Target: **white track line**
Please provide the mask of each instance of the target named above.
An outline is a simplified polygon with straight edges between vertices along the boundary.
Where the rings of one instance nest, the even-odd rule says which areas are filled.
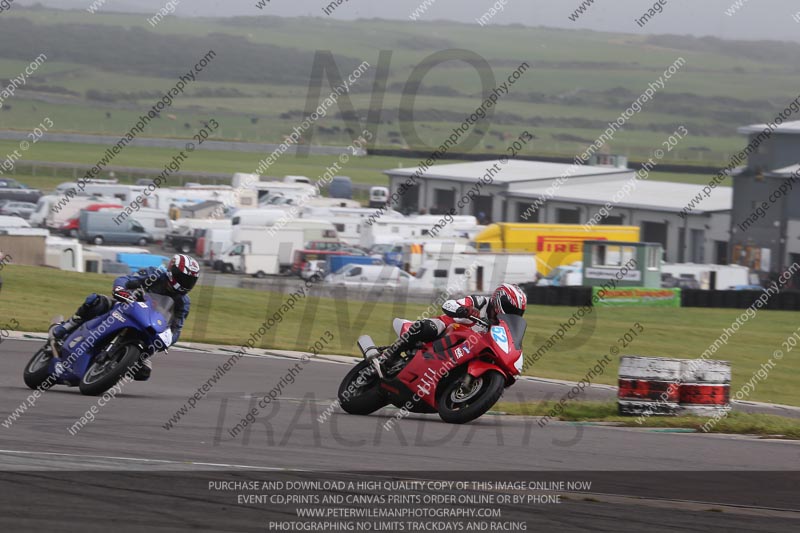
[[[53,456],[57,456],[90,459],[100,459],[124,461],[151,463],[210,466],[232,468],[249,469],[273,471],[292,471],[301,472],[306,470],[291,469],[287,468],[244,465],[221,463],[215,463],[188,461],[182,461],[128,457],[105,456],[99,455],[89,455],[49,452],[26,451],[20,450],[8,450],[0,449],[0,453],[26,455]]]

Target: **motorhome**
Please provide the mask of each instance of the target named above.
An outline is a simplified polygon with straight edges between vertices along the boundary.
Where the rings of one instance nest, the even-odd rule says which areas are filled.
[[[312,184],[311,179],[305,176],[288,175],[283,178],[283,183],[301,183],[305,184],[310,185]]]
[[[84,249],[82,244],[77,240],[73,238],[66,238],[58,236],[48,236],[46,239],[46,250],[45,265],[56,268],[61,270],[75,272],[85,272],[86,266],[84,262]],[[101,264],[96,266],[101,269]]]
[[[34,226],[57,230],[68,220],[79,216],[80,211],[93,204],[119,204],[119,199],[113,197],[91,196],[73,196],[71,197],[58,194],[43,196],[38,200],[36,210],[30,217],[29,222]]]
[[[545,276],[555,267],[572,263],[583,259],[583,242],[587,240],[608,240],[630,242],[639,242],[640,230],[637,226],[598,225],[586,228],[582,225],[556,224],[497,223],[487,226],[485,230],[475,237],[475,246],[480,251],[505,252],[528,252],[536,254],[539,274]]]
[[[469,252],[476,252],[475,248],[466,240],[460,240],[450,239],[446,240],[440,239],[426,239],[428,240],[408,241],[401,244],[402,248],[402,268],[411,274],[415,276],[421,265],[425,262],[442,258],[446,258],[455,254],[459,254]]]
[[[230,223],[234,226],[240,225],[245,226],[269,226],[273,225],[282,219],[287,218],[287,209],[275,207],[265,208],[251,209],[239,210],[233,213]]]
[[[233,175],[232,182],[233,188],[240,190],[253,190],[258,204],[265,202],[274,197],[297,198],[305,197],[310,198],[319,196],[319,192],[317,188],[309,183],[295,182],[271,181],[262,181],[260,176],[252,174],[237,173]]]
[[[303,202],[303,206],[336,208],[345,208],[356,209],[361,208],[361,204],[357,200],[339,198],[321,197],[317,197],[311,198]]]
[[[450,290],[456,298],[463,294],[476,293],[487,294],[500,284],[505,282],[518,284],[534,282],[537,270],[537,262],[533,254],[519,253],[467,253],[445,256],[422,263],[411,289],[422,291],[441,291]]]
[[[173,205],[179,208],[188,205],[192,205],[208,201],[221,202],[224,206],[234,209],[243,209],[254,208],[258,205],[256,192],[246,189],[238,190],[226,185],[202,185],[204,186],[160,188],[155,190],[148,198],[148,207],[159,209],[166,213]],[[212,218],[221,218],[224,213],[220,213]]]
[[[363,247],[368,248],[376,244],[394,243],[400,240],[438,238],[449,239],[459,237],[466,232],[478,226],[476,218],[472,216],[454,216],[452,222],[441,225],[438,230],[432,231],[434,226],[441,221],[441,217],[432,215],[419,216],[401,219],[381,217],[370,224],[365,223],[362,225],[359,244]]]
[[[360,243],[361,229],[363,220],[375,213],[373,209],[357,207],[327,207],[317,206],[312,204],[304,207],[300,215],[304,218],[310,218],[330,220],[334,225],[339,235],[340,239],[352,245],[356,245]],[[403,215],[395,211],[386,211],[384,216],[389,219],[404,219]]]
[[[709,289],[726,290],[743,285],[758,284],[758,278],[756,273],[751,273],[748,267],[739,265],[696,264],[692,263],[677,263],[673,264],[663,263],[661,266],[662,286],[681,286],[681,280],[695,279],[700,289],[709,290]],[[676,280],[674,284],[669,278]]]
[[[135,201],[138,196],[143,194],[146,189],[146,186],[134,185],[129,185],[107,182],[92,182],[90,181],[79,187],[76,182],[69,182],[63,183],[56,187],[55,192],[63,196],[70,190],[74,190],[73,194],[80,196],[96,196],[116,199],[115,203],[129,204]]]

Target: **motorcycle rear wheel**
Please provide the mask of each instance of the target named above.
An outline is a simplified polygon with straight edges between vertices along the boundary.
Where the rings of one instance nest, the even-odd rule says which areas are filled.
[[[380,379],[371,361],[363,360],[351,369],[341,382],[337,396],[341,407],[346,413],[357,415],[368,415],[387,405],[388,401],[380,388]]]
[[[47,345],[45,345],[37,351],[27,364],[23,373],[23,378],[26,385],[31,389],[35,390],[40,388],[43,390],[49,389],[52,385],[49,380],[50,374],[49,370],[50,362],[53,358],[52,354],[49,350]]]
[[[99,396],[114,386],[135,363],[141,355],[138,345],[132,344],[123,344],[113,349],[103,363],[94,360],[80,380],[79,388],[83,395]]]
[[[440,395],[437,404],[440,417],[445,422],[456,424],[462,424],[467,423],[478,418],[490,410],[502,395],[505,388],[505,377],[498,372],[489,370],[477,378],[472,378],[471,383],[468,387],[464,387],[467,374],[462,375],[447,384]]]

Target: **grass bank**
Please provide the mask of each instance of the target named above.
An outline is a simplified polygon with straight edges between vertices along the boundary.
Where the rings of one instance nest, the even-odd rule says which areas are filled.
[[[614,348],[618,351],[595,382],[616,385],[619,355],[636,355],[698,358],[740,314],[742,310],[693,308],[659,309],[657,313],[640,308],[594,309],[528,367],[527,373],[541,377],[578,381]],[[357,355],[356,341],[359,335],[370,333],[378,343],[389,343],[392,338],[391,317],[416,318],[428,305],[395,301],[390,292],[365,301],[342,298],[310,298],[300,300],[292,309],[284,308],[278,324],[261,339],[261,346],[266,348],[306,350],[328,330],[335,337],[324,349],[331,353]],[[11,265],[3,270],[4,285],[0,297],[0,323],[16,318],[24,331],[45,331],[53,314],[69,316],[90,292],[110,293],[113,276],[70,273],[46,268]],[[192,294],[192,309],[181,340],[240,345],[266,320],[280,311],[287,297],[278,293],[199,285]],[[796,313],[764,310],[748,321],[712,357],[732,361],[732,393],[739,390],[797,328]],[[796,353],[789,350],[764,380],[758,381],[747,399],[800,406],[800,362]],[[570,307],[530,306],[526,315],[528,329],[524,342],[524,350],[528,361],[576,310]]]

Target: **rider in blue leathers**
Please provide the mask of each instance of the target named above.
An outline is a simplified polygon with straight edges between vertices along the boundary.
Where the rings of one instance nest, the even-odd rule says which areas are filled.
[[[174,256],[166,267],[150,267],[129,275],[120,276],[113,281],[113,299],[124,302],[134,299],[133,291],[140,290],[170,297],[173,301],[173,317],[170,324],[173,334],[173,344],[177,342],[190,309],[190,301],[188,294],[194,286],[199,276],[200,267],[196,260],[186,255],[180,254]],[[104,295],[94,293],[89,295],[71,319],[51,327],[50,334],[55,340],[63,339],[83,323],[106,313],[111,310],[113,303],[112,299]],[[150,372],[149,363],[134,379],[148,379]]]

